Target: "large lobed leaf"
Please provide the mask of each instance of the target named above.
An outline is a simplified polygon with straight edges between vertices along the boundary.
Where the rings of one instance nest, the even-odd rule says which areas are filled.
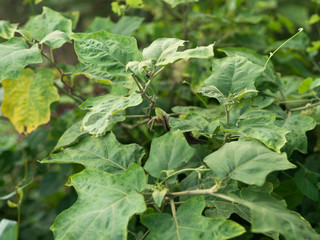
[[[85,116],[83,120],[82,125],[83,130],[91,134],[98,136],[104,135],[106,131],[111,130],[114,124],[125,119],[123,115],[116,114],[118,113],[126,109],[126,108],[139,105],[142,101],[141,95],[134,92],[132,94],[126,97],[126,96],[113,95],[109,94],[93,98],[87,99],[84,103],[80,105],[80,109],[89,111]]]
[[[2,82],[5,92],[5,97],[1,108],[3,115],[9,118],[19,133],[30,133],[40,125],[47,123],[50,119],[50,106],[52,102],[59,100],[59,95],[55,86],[53,85],[54,71],[50,69],[40,68],[35,71],[27,68],[23,70],[19,80],[7,79]]]
[[[284,236],[287,240],[296,239],[300,239],[309,240],[320,239],[320,237],[312,228],[308,222],[297,213],[287,209],[284,200],[278,201],[270,195],[272,191],[272,184],[268,183],[262,188],[251,186],[242,190],[238,195],[232,194],[227,196],[220,194],[215,194],[219,197],[242,205],[250,209],[250,215],[251,213],[250,221],[252,225],[251,232],[262,233],[278,232]]]
[[[280,149],[285,145],[287,141],[286,136],[289,132],[286,128],[280,127],[274,124],[276,118],[275,114],[266,113],[257,111],[255,112],[250,112],[250,115],[247,114],[240,117],[245,118],[237,121],[237,126],[232,126],[226,127],[225,131],[234,134],[238,134],[245,137],[259,140],[263,143],[268,147],[280,153]]]
[[[255,82],[256,78],[260,76],[262,72],[262,68],[258,66],[249,61],[247,58],[240,56],[233,56],[220,59],[214,59],[212,63],[213,74],[209,78],[205,80],[204,84],[199,90],[199,92],[208,97],[212,98],[216,98],[221,104],[225,104],[235,99],[240,99],[244,97],[251,97],[256,94]]]
[[[45,163],[58,163],[62,164],[69,163],[77,163],[83,165],[87,169],[97,169],[112,173],[124,171],[133,163],[140,163],[141,160],[144,154],[144,149],[138,145],[134,144],[124,145],[118,142],[116,138],[112,132],[110,132],[102,137],[97,138],[95,137],[86,137],[81,139],[78,144],[67,148],[62,151],[62,152],[54,154],[45,159],[40,162]]]
[[[127,235],[127,225],[130,218],[135,214],[144,212],[146,208],[143,196],[139,194],[146,186],[146,178],[143,169],[139,166],[134,164],[124,173],[112,175],[102,171],[96,170],[85,170],[78,174],[71,176],[68,185],[74,187],[78,194],[78,198],[75,204],[68,209],[59,214],[51,228],[54,234],[56,240],[74,239],[83,240],[126,239]]]
[[[110,75],[123,76],[131,75],[131,73],[126,71],[126,66],[129,61],[142,61],[142,56],[141,52],[137,49],[137,43],[135,39],[131,37],[122,36],[113,34],[102,30],[102,31],[91,33],[77,33],[72,35],[75,42],[75,50],[80,62],[96,70],[107,73]]]
[[[70,37],[72,33],[72,21],[61,14],[44,6],[42,14],[31,18],[22,28],[23,33],[27,32],[35,39],[41,43],[45,43],[46,44],[53,49],[61,47],[65,42],[71,42]]]
[[[291,155],[294,150],[297,150],[305,154],[307,153],[308,140],[307,139],[306,132],[315,128],[316,124],[315,120],[312,118],[308,116],[298,115],[293,115],[288,117],[284,123],[282,127],[287,129],[290,131],[287,135],[287,142],[285,146],[284,146],[282,150],[287,152],[289,156]]]
[[[162,179],[166,177],[166,175],[163,171],[173,171],[177,170],[181,167],[182,163],[188,162],[192,157],[195,152],[195,149],[189,146],[181,131],[173,131],[175,132],[170,132],[160,137],[152,139],[151,147],[149,157],[144,167],[147,172],[152,176],[156,178],[160,177]]]
[[[21,73],[25,66],[32,64],[41,63],[42,59],[41,54],[38,48],[38,46],[36,43],[33,47],[29,48],[25,41],[20,38],[13,37],[6,42],[0,44],[0,82],[5,79],[18,79]]]
[[[241,181],[248,184],[254,184],[259,186],[263,185],[268,174],[274,171],[291,169],[296,167],[288,161],[285,153],[279,154],[272,151],[260,143],[255,141],[238,141],[236,142],[231,142],[226,144],[218,150],[207,156],[204,160],[214,173],[218,179],[222,180],[229,178]]]
[[[142,215],[141,222],[149,228],[150,232],[146,239],[150,239],[187,240],[203,239],[206,240],[223,240],[238,236],[245,232],[245,229],[237,223],[230,220],[216,219],[204,217],[202,213],[205,207],[205,201],[203,196],[191,198],[178,208],[175,220],[169,213],[155,213],[143,216]]]
[[[192,58],[206,58],[213,57],[213,48],[214,44],[209,45],[206,47],[198,47],[193,49],[189,49],[184,51],[178,51],[178,48],[183,46],[186,41],[174,38],[160,38],[151,43],[151,45],[143,50],[143,56],[145,60],[151,59],[156,61],[155,66],[165,66],[171,64],[175,62],[183,59],[186,61]]]

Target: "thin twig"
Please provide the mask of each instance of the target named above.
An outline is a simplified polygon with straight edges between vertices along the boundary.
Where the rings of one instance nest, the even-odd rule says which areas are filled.
[[[299,111],[315,107],[316,106],[320,105],[320,102],[319,102],[312,104],[304,106],[305,107],[300,107],[291,109],[291,111]]]
[[[131,125],[123,123],[122,122],[120,126],[123,128],[125,128],[131,130],[143,124],[148,122],[150,120],[148,119],[144,119],[146,120],[136,122],[135,124]]]

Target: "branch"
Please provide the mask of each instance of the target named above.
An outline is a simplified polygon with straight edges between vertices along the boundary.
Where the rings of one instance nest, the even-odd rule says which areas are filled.
[[[214,195],[215,192],[219,189],[220,185],[221,184],[215,184],[214,186],[208,189],[202,189],[190,190],[178,192],[170,192],[166,194],[171,197],[175,197],[187,195]]]
[[[304,106],[305,107],[300,107],[291,109],[290,111],[299,111],[304,110],[310,108],[312,108],[318,105],[320,105],[320,102],[319,102],[312,104]]]

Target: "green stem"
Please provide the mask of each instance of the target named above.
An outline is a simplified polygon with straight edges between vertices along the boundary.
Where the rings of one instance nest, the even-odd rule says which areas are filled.
[[[178,223],[176,215],[176,210],[174,200],[173,198],[170,198],[170,203],[172,215],[173,216],[176,227],[177,230],[178,228]],[[180,236],[178,230],[177,233],[177,240],[180,240]]]
[[[274,52],[270,52],[270,54],[264,66],[263,71],[265,71],[268,63],[275,53],[280,49],[287,43],[297,36],[298,35],[303,31],[303,28],[299,28],[298,31],[298,32],[288,39],[277,48]]]
[[[304,110],[315,107],[316,106],[320,105],[320,102],[318,102],[313,104],[312,104],[304,106],[305,107],[300,107],[291,109],[291,111],[299,111]]]
[[[211,171],[211,169],[204,169],[202,167],[198,168],[188,168],[177,171],[169,175],[163,180],[158,184],[163,184],[165,181],[174,176],[181,173],[188,171]]]

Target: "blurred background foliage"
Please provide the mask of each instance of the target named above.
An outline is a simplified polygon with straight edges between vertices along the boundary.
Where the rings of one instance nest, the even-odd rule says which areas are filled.
[[[223,47],[246,47],[265,55],[274,50],[285,40],[291,37],[301,26],[306,30],[282,48],[272,59],[277,72],[291,80],[287,90],[297,89],[304,78],[320,76],[319,54],[320,42],[320,31],[319,0],[203,0],[178,5],[174,7],[162,0],[144,0],[142,5],[135,7],[126,6],[124,1],[98,0],[42,0],[0,0],[0,19],[23,25],[31,15],[41,14],[43,6],[62,12],[77,22],[74,32],[95,31],[103,29],[110,30],[113,24],[125,16],[137,16],[143,19],[128,30],[138,41],[139,48],[147,47],[153,40],[163,37],[172,37],[189,40],[189,47],[212,44],[214,41],[216,49]],[[76,195],[72,188],[63,187],[67,177],[81,169],[75,165],[42,165],[37,161],[48,156],[67,127],[84,115],[70,99],[62,94],[61,100],[51,106],[52,114],[50,123],[42,126],[27,136],[17,134],[8,120],[0,116],[0,197],[13,192],[16,185],[24,179],[31,182],[24,190],[24,198],[22,206],[21,240],[33,239],[38,240],[54,239],[49,229],[57,215],[75,201]],[[302,165],[300,172],[293,172],[289,179],[277,184],[276,192],[287,201],[289,208],[300,212],[319,232],[320,224],[319,184],[320,166],[320,147],[319,126],[309,134],[309,155],[304,155],[296,152],[291,156]],[[178,63],[164,73],[160,80],[153,86],[160,96],[158,103],[162,109],[167,110],[176,105],[202,105],[201,101],[193,96],[188,84],[194,92],[199,88],[203,80],[210,75],[210,63],[205,64],[193,61],[184,64]],[[85,98],[112,91],[112,88],[90,81],[82,76],[73,79],[76,88]],[[142,127],[128,132],[116,128],[118,139],[125,143],[135,140],[144,146],[149,146],[153,133],[146,128]],[[54,51],[56,61],[67,68],[78,63],[71,43]],[[16,209],[8,207],[6,201],[0,201],[0,218],[16,219]],[[310,114],[317,116],[317,123],[320,124],[320,108],[314,108]],[[215,51],[216,57],[224,56],[223,52]],[[3,89],[0,87],[0,104],[3,98]],[[305,183],[296,184],[307,175]],[[242,236],[238,239],[251,239],[252,236]],[[298,93],[294,93],[292,98],[297,99]]]

